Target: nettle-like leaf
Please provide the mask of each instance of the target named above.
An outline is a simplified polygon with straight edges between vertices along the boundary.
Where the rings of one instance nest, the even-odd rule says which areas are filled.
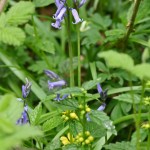
[[[21,45],[25,39],[25,35],[22,29],[21,29],[17,27],[6,27],[1,30],[0,31],[0,41],[4,43],[12,45],[17,46]]]
[[[31,112],[30,117],[31,124],[36,125],[40,119],[40,118],[42,111],[42,106],[40,102],[38,106],[36,106],[36,108]]]
[[[131,144],[130,142],[116,142],[115,144],[111,144],[103,146],[108,150],[136,150],[136,146]]]
[[[106,129],[113,134],[115,134],[116,136],[117,133],[115,129],[115,125],[114,127],[113,123],[105,113],[101,111],[95,110],[94,110],[89,114],[90,116],[91,121],[96,123],[100,126],[102,126]]]
[[[123,53],[119,53],[112,50],[110,50],[108,51],[99,53],[98,55],[100,58],[104,58],[108,66],[112,68],[120,68],[124,69],[128,71],[132,71],[134,64],[133,59],[128,55]]]
[[[55,117],[53,117],[45,122],[43,125],[43,131],[46,132],[51,130],[59,125],[63,122],[62,118],[59,116]]]
[[[34,4],[32,2],[28,2],[22,1],[17,3],[12,7],[10,8],[6,15],[7,23],[11,25],[20,25],[26,23],[31,17],[31,16],[34,12]]]
[[[34,3],[36,7],[40,7],[47,6],[55,2],[53,1],[55,0],[33,0],[33,4]]]

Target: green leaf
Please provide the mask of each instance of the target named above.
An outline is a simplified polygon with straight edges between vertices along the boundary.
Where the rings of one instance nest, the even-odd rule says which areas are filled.
[[[40,118],[42,111],[42,106],[40,102],[37,107],[36,105],[36,107],[31,113],[29,117],[30,117],[30,120],[32,125],[36,125],[40,119]]]
[[[83,88],[75,87],[69,87],[71,88],[67,88],[60,90],[57,92],[55,92],[63,95],[66,94],[82,94],[85,90]]]
[[[86,131],[89,131],[91,135],[95,138],[100,138],[104,136],[106,136],[106,130],[103,125],[100,125],[94,122],[87,122],[86,125],[85,129],[86,127]]]
[[[91,89],[99,83],[100,83],[101,79],[100,77],[99,79],[93,80],[88,81],[82,84],[82,87],[86,90],[87,90]]]
[[[53,1],[55,0],[33,0],[33,4],[34,3],[36,7],[40,7],[47,6],[55,2]]]
[[[13,97],[15,96],[8,94],[10,95],[6,94],[8,95],[5,95],[1,98],[0,103],[0,112],[2,112],[6,110],[9,106],[11,99],[15,98]]]
[[[6,27],[1,30],[0,31],[0,41],[4,42],[4,43],[12,45],[17,46],[21,45],[25,39],[25,35],[22,29],[21,29],[17,27]]]
[[[61,144],[59,139],[55,139],[57,140],[52,141],[48,144],[46,146],[44,149],[45,150],[54,150],[60,148]]]
[[[103,127],[113,134],[115,134],[116,136],[117,133],[115,129],[115,125],[114,127],[113,123],[105,113],[101,111],[95,110],[94,110],[89,114],[90,116],[91,121],[95,122],[96,123],[101,126],[103,125]]]
[[[123,115],[120,104],[119,102],[117,105],[116,104],[111,113],[111,119],[114,120],[123,116]]]
[[[113,144],[109,143],[111,144],[108,145],[103,146],[108,150],[136,150],[136,146],[131,144],[130,142],[126,142],[122,141],[124,142],[117,142]]]
[[[141,64],[137,65],[133,68],[132,74],[133,72],[134,74],[135,75],[141,79],[141,80],[147,78],[149,79],[150,77],[150,64],[146,63]]]
[[[59,125],[63,122],[62,118],[59,116],[55,117],[54,117],[46,121],[43,125],[43,131],[46,132],[51,130]]]
[[[104,58],[108,66],[112,68],[120,68],[124,69],[128,71],[132,71],[134,63],[132,58],[128,55],[123,53],[119,53],[115,51],[111,50],[105,52],[101,52],[97,55],[101,58]]]
[[[105,32],[106,36],[105,42],[106,41],[107,42],[108,41],[112,41],[117,40],[123,38],[125,34],[125,30],[121,29],[111,29],[113,30],[109,30]]]
[[[65,111],[66,110],[76,110],[74,109],[78,108],[78,101],[75,99],[70,98],[72,99],[70,99],[69,97],[69,99],[61,101],[57,103],[55,103],[58,108],[60,108]]]
[[[115,99],[119,101],[127,102],[128,103],[132,103],[133,105],[133,101],[136,105],[137,104],[140,102],[140,96],[136,94],[133,95],[134,100],[132,99],[132,95],[129,93],[124,93],[126,94],[121,94],[117,96],[113,97],[113,99]]]
[[[12,7],[11,7],[7,13],[6,17],[7,21],[8,24],[13,25],[20,25],[26,23],[31,17],[31,16],[34,12],[34,6],[32,2],[28,2],[22,1],[17,3]]]
[[[16,126],[15,125],[16,129],[14,133],[10,135],[10,134],[5,136],[2,138],[0,138],[0,141],[1,149],[6,150],[12,148],[12,147],[20,145],[22,141],[29,138],[30,137],[38,136],[42,135],[42,133],[39,129],[26,125],[22,126]]]

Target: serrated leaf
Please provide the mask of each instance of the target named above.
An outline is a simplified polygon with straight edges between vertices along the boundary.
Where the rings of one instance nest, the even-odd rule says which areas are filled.
[[[128,55],[123,53],[119,53],[115,51],[111,50],[105,52],[101,52],[97,55],[101,58],[104,58],[108,66],[112,68],[120,68],[124,69],[128,71],[131,71],[132,72],[133,67],[134,63],[132,58]]]
[[[133,74],[141,79],[141,80],[147,78],[149,79],[150,77],[150,64],[146,63],[144,63],[142,64],[136,65],[133,69],[132,73],[135,73]]]
[[[59,116],[55,117],[54,117],[46,121],[43,125],[43,127],[42,127],[44,132],[46,132],[51,130],[59,125],[63,122],[62,118]]]
[[[52,141],[48,144],[46,146],[44,149],[45,150],[54,150],[60,148],[61,144],[59,139],[55,139],[57,140]]]
[[[117,133],[115,129],[115,125],[114,127],[113,123],[105,113],[101,111],[95,110],[94,110],[90,113],[90,117],[91,121],[92,121],[100,125],[101,127],[103,124],[103,127],[113,134],[115,134],[116,136]]]
[[[121,94],[117,96],[113,97],[113,99],[115,99],[119,101],[127,102],[128,103],[132,103],[133,105],[133,101],[136,105],[137,104],[140,102],[140,96],[136,94],[133,95],[134,100],[132,99],[132,95],[128,93],[124,93],[126,94]]]
[[[71,98],[65,100],[58,102],[60,103],[57,103],[55,104],[59,107],[57,108],[61,108],[63,110],[76,110],[74,109],[78,108],[78,101],[75,99],[69,99]]]
[[[118,142],[111,144],[103,146],[108,150],[136,150],[136,146],[131,144],[130,142],[126,142],[122,141],[124,142]]]
[[[106,130],[102,124],[100,127],[100,125],[94,122],[87,122],[85,126],[87,132],[88,131],[89,131],[91,135],[95,138],[100,138],[104,136],[106,136]]]
[[[28,2],[22,1],[17,3],[12,7],[11,7],[7,13],[6,17],[7,21],[8,24],[13,25],[20,25],[26,23],[31,17],[31,16],[34,12],[34,4],[32,2]]]
[[[0,41],[5,43],[8,44],[12,45],[17,46],[21,45],[25,39],[25,35],[22,29],[21,29],[17,27],[6,27],[1,30],[0,31]]]
[[[88,81],[82,84],[82,86],[85,90],[89,90],[90,89],[97,85],[99,82],[100,84],[101,78],[98,79],[94,80],[92,80]]]
[[[30,115],[30,120],[32,125],[36,125],[40,119],[40,118],[42,111],[42,106],[40,102],[38,106],[36,106],[36,107],[32,112]]]
[[[49,5],[55,2],[53,1],[55,0],[33,0],[33,4],[34,3],[36,7],[41,7]]]
[[[81,94],[85,91],[84,90],[83,88],[75,87],[69,87],[71,88],[67,88],[60,90],[57,92],[55,92],[63,95],[66,94]]]
[[[0,16],[0,30],[6,26],[6,17],[5,13],[1,13]]]

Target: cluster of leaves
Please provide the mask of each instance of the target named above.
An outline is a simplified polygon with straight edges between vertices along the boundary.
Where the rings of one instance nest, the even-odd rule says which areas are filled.
[[[55,9],[54,0],[33,0],[33,2],[25,1],[16,2],[9,0],[7,9],[0,14],[0,80],[1,78],[0,92],[0,109],[0,145],[3,150],[12,148],[25,147],[48,150],[51,149],[81,149],[75,144],[71,144],[63,147],[60,141],[61,136],[67,134],[68,130],[74,137],[84,130],[88,130],[95,139],[90,148],[95,150],[106,149],[112,150],[119,149],[132,149],[141,148],[145,149],[150,146],[148,139],[149,131],[145,129],[141,129],[140,125],[145,121],[149,121],[148,113],[150,107],[142,106],[143,96],[149,94],[149,88],[145,87],[145,81],[150,78],[150,63],[149,65],[150,56],[149,52],[150,48],[149,31],[150,25],[148,21],[150,20],[150,5],[149,0],[142,0],[134,23],[134,28],[127,42],[123,42],[127,30],[126,26],[129,22],[134,9],[134,1],[110,1],[100,1],[96,0],[92,1],[87,1],[80,11],[80,15],[85,19],[80,28],[82,71],[82,87],[89,93],[85,93],[78,87],[68,88],[58,91],[54,94],[70,94],[72,97],[60,102],[53,101],[55,96],[52,92],[47,90],[46,80],[42,73],[46,67],[62,74],[67,82],[69,74],[69,61],[66,56],[68,56],[67,50],[68,40],[63,23],[62,30],[56,31],[49,27],[53,13],[49,11]],[[21,79],[23,83],[27,75],[32,83],[32,91],[35,95],[28,102],[30,107],[29,114],[31,126],[16,126],[16,121],[20,116],[23,109],[22,103],[16,101],[16,97],[12,95],[12,91],[17,97],[21,97],[21,92],[19,87]],[[90,108],[95,109],[89,113],[91,121],[85,123],[85,129],[83,129],[83,124],[77,120],[70,120],[65,123],[61,116],[63,111],[70,110],[74,112],[79,116],[79,106],[83,101],[84,98]],[[105,87],[109,88],[107,106],[105,112],[101,112],[96,110],[99,105],[99,94],[95,94],[95,86],[100,81],[96,78],[101,78],[100,82]],[[75,24],[71,28],[71,41],[75,51],[77,48],[77,38]],[[73,60],[75,73],[77,66],[77,59],[75,56]],[[50,17],[44,14],[47,10],[51,15]],[[38,130],[41,129],[44,135],[39,137],[42,133]],[[140,146],[136,146],[140,140]],[[91,73],[93,78],[95,80],[91,80]],[[38,104],[39,100],[43,103]],[[117,131],[118,135],[114,137]],[[115,124],[116,130],[114,128]]]

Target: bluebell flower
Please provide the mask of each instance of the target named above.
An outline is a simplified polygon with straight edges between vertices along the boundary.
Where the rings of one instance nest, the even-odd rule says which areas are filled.
[[[17,125],[21,125],[29,123],[28,114],[27,115],[28,107],[26,104],[24,107],[24,112],[23,110],[21,118],[18,119],[16,123]]]
[[[83,19],[80,19],[78,13],[76,9],[70,8],[72,9],[70,9],[74,18],[75,22],[72,24],[76,24],[83,21]]]
[[[54,82],[50,82],[48,79],[48,86],[50,90],[57,87],[61,87],[66,85],[66,82],[63,80],[58,81]]]
[[[22,94],[23,98],[26,98],[30,92],[32,83],[28,81],[27,77],[26,80],[26,84],[24,85],[22,85]]]
[[[54,79],[60,79],[60,78],[57,74],[52,71],[48,70],[44,70],[44,72],[49,78]]]
[[[64,3],[61,2],[59,5],[57,10],[53,17],[55,20],[56,18],[60,13],[60,12],[64,6]]]
[[[105,101],[107,99],[107,95],[108,89],[107,89],[103,91],[100,84],[97,84],[97,88],[98,92],[100,95],[101,99]]]
[[[56,96],[57,97],[53,100],[59,101],[58,102],[62,100],[64,100],[69,97],[69,94],[64,94],[61,99],[59,92]]]
[[[81,0],[81,2],[79,4],[78,8],[82,7],[85,3],[87,1],[85,0]]]
[[[103,111],[105,109],[106,105],[106,103],[102,103],[102,105],[96,110]]]

